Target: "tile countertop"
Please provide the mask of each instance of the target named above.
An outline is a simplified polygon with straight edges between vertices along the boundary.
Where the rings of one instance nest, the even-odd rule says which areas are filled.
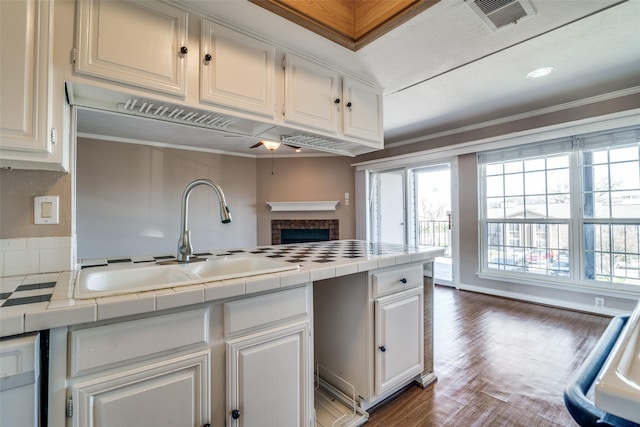
[[[0,278],[0,337],[29,332],[150,312],[260,292],[406,263],[432,259],[443,254],[444,250],[439,248],[376,243],[357,240],[339,240],[311,243],[290,244],[241,249],[196,253],[202,257],[245,255],[257,255],[286,261],[299,265],[301,269],[242,278],[186,285],[173,288],[82,300],[72,298],[77,271]],[[126,268],[151,265],[157,261],[176,259],[171,255],[151,257],[137,257],[82,260],[82,269],[99,266],[110,268]]]

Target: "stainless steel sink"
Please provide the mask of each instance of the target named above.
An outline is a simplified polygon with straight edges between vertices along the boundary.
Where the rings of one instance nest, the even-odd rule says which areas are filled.
[[[78,299],[83,299],[117,295],[183,286],[191,284],[211,282],[299,269],[298,265],[283,261],[254,256],[231,256],[210,258],[204,261],[191,263],[124,268],[116,268],[98,267],[81,270],[76,281],[74,297]]]

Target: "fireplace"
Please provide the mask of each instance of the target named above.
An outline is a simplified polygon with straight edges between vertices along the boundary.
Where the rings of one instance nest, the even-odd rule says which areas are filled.
[[[298,243],[318,241],[339,240],[339,219],[321,220],[311,220],[271,220],[271,226],[272,244]]]

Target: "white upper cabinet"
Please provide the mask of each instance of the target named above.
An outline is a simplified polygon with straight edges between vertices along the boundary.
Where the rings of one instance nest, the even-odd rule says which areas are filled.
[[[343,77],[343,128],[345,136],[364,139],[376,142],[383,141],[382,110],[382,91],[378,89],[354,79],[347,77]]]
[[[0,82],[0,165],[9,167],[62,170],[66,170],[68,159],[62,126],[62,111],[64,106],[62,85],[54,87],[52,73],[53,44],[51,34],[53,30],[53,3],[48,1],[25,0],[23,1],[0,1],[0,62],[2,66]]]
[[[274,47],[251,37],[243,35],[207,20],[202,20],[202,28],[200,69],[200,101],[261,115],[273,120],[275,116],[275,51]]]
[[[332,136],[363,140],[381,144],[383,140],[382,119],[382,90],[341,74],[330,68],[292,54],[286,54],[284,62],[285,71],[284,122],[290,124],[311,127]]]
[[[188,24],[188,14],[180,9],[167,4],[155,1],[132,1],[84,0],[77,2],[78,12],[78,50],[76,64],[76,71],[85,75],[102,78],[171,95],[186,96],[186,55],[190,54],[187,46]]]
[[[323,131],[337,134],[338,128],[338,114],[340,110],[339,81],[338,72],[313,62],[292,54],[286,54],[285,59],[285,89],[284,118],[285,122],[314,128]]]

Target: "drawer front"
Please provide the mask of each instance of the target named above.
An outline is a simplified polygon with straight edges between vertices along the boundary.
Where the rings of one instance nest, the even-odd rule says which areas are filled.
[[[81,375],[109,367],[121,365],[125,362],[131,362],[137,359],[149,358],[164,352],[175,351],[181,348],[207,344],[209,340],[209,312],[207,308],[177,313],[77,330],[70,332],[70,366],[71,376]]]
[[[379,270],[371,274],[373,289],[373,297],[391,293],[411,288],[418,286],[422,286],[423,282],[423,269],[422,264],[414,264],[412,265],[405,265],[384,270]]]
[[[224,304],[224,316],[225,322],[224,326],[225,336],[236,334],[253,328],[271,325],[278,322],[307,317],[311,312],[311,285],[295,288],[229,302]]]

